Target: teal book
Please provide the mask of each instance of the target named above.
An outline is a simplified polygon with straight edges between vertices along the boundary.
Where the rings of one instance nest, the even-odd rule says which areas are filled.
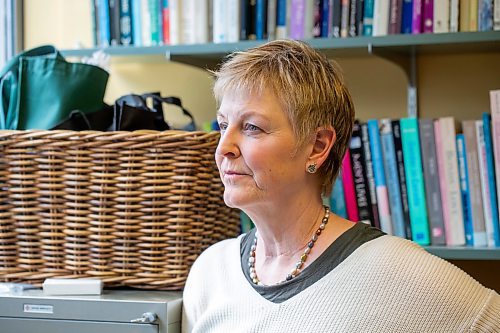
[[[410,219],[413,241],[421,245],[430,245],[430,236],[426,205],[424,181],[420,150],[420,144],[418,122],[416,118],[402,118],[400,121],[405,172],[407,183],[407,190],[410,214]]]

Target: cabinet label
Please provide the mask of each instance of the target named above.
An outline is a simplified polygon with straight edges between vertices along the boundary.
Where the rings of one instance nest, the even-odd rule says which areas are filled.
[[[49,314],[53,314],[53,306],[51,305],[31,304],[24,304],[23,307],[23,311],[26,313],[38,313]]]

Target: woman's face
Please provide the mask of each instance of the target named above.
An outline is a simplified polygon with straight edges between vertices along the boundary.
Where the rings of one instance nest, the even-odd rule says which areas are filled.
[[[240,208],[263,204],[270,204],[281,200],[285,201],[287,196],[297,195],[306,180],[306,165],[308,153],[308,148],[296,150],[296,139],[288,119],[276,98],[268,91],[259,96],[251,96],[233,93],[226,94],[223,99],[217,117],[221,130],[221,138],[216,151],[216,162],[220,172],[220,176],[225,187],[224,200],[228,206]]]

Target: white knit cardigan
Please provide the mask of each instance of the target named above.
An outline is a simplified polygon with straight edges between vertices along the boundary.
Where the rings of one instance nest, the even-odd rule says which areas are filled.
[[[240,262],[240,238],[223,241],[209,248],[197,259],[190,272],[183,294],[183,332],[356,332],[500,332],[500,296],[494,291],[484,287],[458,268],[427,252],[415,243],[393,236],[383,236],[362,245],[332,271],[312,285],[284,302],[276,304],[265,299],[254,290],[243,274]]]

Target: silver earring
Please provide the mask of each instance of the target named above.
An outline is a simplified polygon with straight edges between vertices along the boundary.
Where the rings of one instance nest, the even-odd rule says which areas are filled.
[[[317,167],[315,162],[307,166],[307,172],[312,174],[316,172],[316,167]]]

